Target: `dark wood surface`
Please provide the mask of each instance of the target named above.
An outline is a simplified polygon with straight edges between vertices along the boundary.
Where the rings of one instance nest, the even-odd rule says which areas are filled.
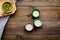
[[[10,18],[6,26],[5,27],[4,33],[2,37],[2,40],[60,40],[60,0],[18,0],[16,6],[17,4],[17,10],[15,14],[10,16]],[[31,13],[33,9],[39,9],[41,12],[40,18],[43,22],[42,28],[35,29],[31,32],[27,32],[24,30],[24,26],[28,23],[29,23],[33,24],[33,20],[31,14]]]

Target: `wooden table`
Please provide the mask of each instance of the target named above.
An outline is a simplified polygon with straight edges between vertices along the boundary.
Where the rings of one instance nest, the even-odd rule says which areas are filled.
[[[60,40],[60,0],[18,0],[16,6],[17,4],[17,10],[15,14],[13,16],[12,14],[5,28],[4,34],[3,35],[2,40]],[[32,18],[31,13],[33,9],[39,9],[41,12],[40,18],[43,22],[42,28],[35,29],[33,32],[27,32],[24,30],[24,26],[28,23],[34,24],[33,23],[33,19]]]

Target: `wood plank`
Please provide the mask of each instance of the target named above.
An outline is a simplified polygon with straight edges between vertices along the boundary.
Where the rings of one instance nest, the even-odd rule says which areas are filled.
[[[19,2],[20,2],[24,1],[29,2],[33,0],[16,0]]]
[[[3,40],[17,40],[16,37],[16,35],[4,35],[2,39]]]
[[[23,1],[21,2],[17,2],[17,6],[19,7],[20,6],[42,6],[43,7],[48,6],[52,7],[50,6],[55,7],[59,7],[60,5],[60,1],[56,2],[57,1],[53,2],[35,2],[33,1],[29,2]]]
[[[24,35],[25,40],[60,40],[60,37],[59,39],[60,35]]]
[[[60,40],[60,35],[6,35],[2,38],[5,40]]]
[[[60,0],[33,0],[31,1],[35,1],[39,2],[37,1],[42,2],[47,2],[45,1],[50,2],[55,2],[60,1]]]
[[[28,2],[33,0],[24,0],[22,1],[27,1]]]
[[[18,1],[22,2],[20,1],[31,2],[31,1],[38,2],[56,2],[60,1],[60,0],[18,0]]]

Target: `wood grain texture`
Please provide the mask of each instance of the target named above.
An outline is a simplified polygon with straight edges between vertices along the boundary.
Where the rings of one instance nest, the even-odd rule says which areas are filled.
[[[4,34],[3,35],[2,40],[60,40],[60,0],[18,0],[17,3],[17,10],[15,14],[13,16],[12,14],[5,28]],[[31,15],[31,13],[33,9],[39,9],[41,11],[40,18],[43,22],[43,24],[41,28],[35,29],[31,32],[26,32],[24,28],[24,26],[28,23],[34,24],[33,23],[33,19]]]
[[[7,36],[7,35],[4,36],[4,40],[59,40],[60,39],[60,36],[59,35],[23,35],[21,36],[21,35],[9,35]],[[9,37],[8,37],[9,36]],[[11,38],[11,39],[10,39]]]

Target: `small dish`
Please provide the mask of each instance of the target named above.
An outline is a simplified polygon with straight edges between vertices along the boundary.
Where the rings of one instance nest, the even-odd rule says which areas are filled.
[[[5,1],[0,1],[0,17],[2,17],[13,14],[15,13],[16,9],[15,1],[13,0],[3,0]],[[12,6],[12,11],[10,13],[6,13],[3,9],[4,2],[5,3],[10,3]],[[8,7],[10,5],[4,5]]]

